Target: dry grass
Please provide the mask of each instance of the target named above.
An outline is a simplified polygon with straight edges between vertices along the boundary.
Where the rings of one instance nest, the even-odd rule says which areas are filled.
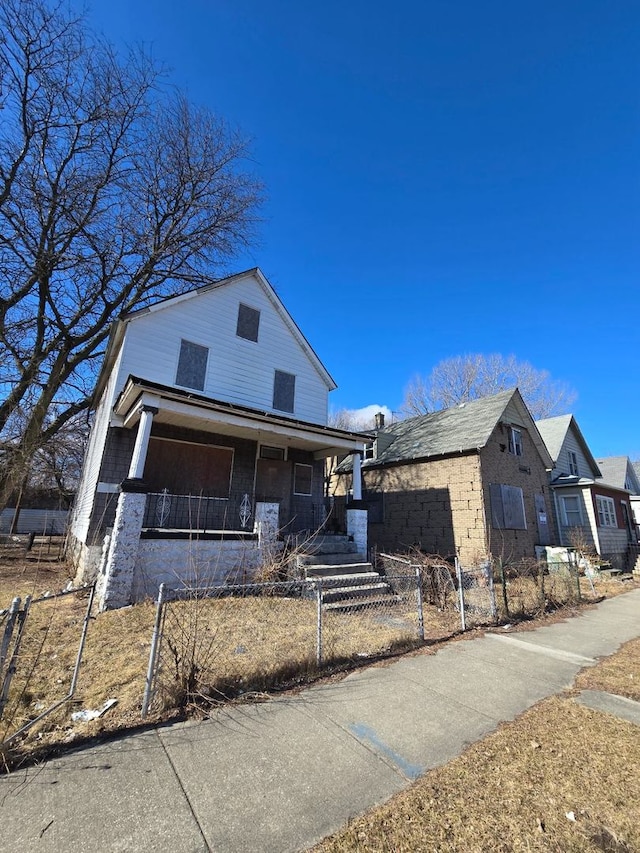
[[[315,848],[316,853],[344,853],[348,851],[382,851],[402,853],[417,851],[516,853],[532,851],[606,851],[610,853],[629,853],[640,850],[640,729],[632,724],[579,705],[567,696],[546,700],[469,749],[447,765],[429,773],[389,803],[353,821],[344,830]],[[635,640],[599,665],[580,674],[575,686],[606,690],[639,699],[637,683],[628,691],[629,673],[640,676],[640,640]]]
[[[325,673],[316,668],[315,602],[298,598],[257,597],[206,599],[197,602],[175,602],[170,605],[167,625],[175,641],[193,639],[193,615],[199,620],[198,691],[215,700],[300,683]],[[90,622],[75,699],[35,726],[27,740],[17,745],[21,755],[103,733],[138,725],[155,610],[153,603],[149,602],[99,615]],[[26,665],[19,669],[12,684],[11,704],[0,723],[0,740],[68,693],[86,606],[86,598],[71,596],[33,605],[25,633],[24,652]],[[352,614],[326,613],[324,623],[325,661],[358,663],[407,648],[416,643],[416,624],[410,601],[402,615],[375,610]],[[0,608],[8,606],[15,595],[35,595],[61,590],[70,579],[66,566],[37,552],[27,558],[17,549],[0,556]],[[454,608],[424,607],[425,635],[428,641],[441,641],[460,633],[459,616]],[[175,714],[175,708],[185,704],[185,697],[172,685],[176,658],[166,648],[163,657],[164,716]],[[71,722],[72,710],[98,708],[113,697],[119,703],[102,718],[88,723]],[[613,593],[629,588],[612,581]]]
[[[583,670],[576,679],[575,687],[580,690],[600,690],[610,692],[640,702],[640,637],[625,644],[618,653],[605,659],[596,667]]]

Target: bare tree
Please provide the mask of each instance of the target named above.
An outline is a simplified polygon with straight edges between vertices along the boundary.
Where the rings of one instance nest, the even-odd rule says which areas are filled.
[[[27,474],[32,456],[70,421],[89,407],[97,369],[113,318],[152,300],[215,280],[227,260],[252,238],[262,186],[243,164],[248,154],[246,139],[208,111],[196,108],[177,92],[162,90],[162,71],[141,51],[133,50],[121,59],[111,46],[91,33],[82,17],[72,17],[61,3],[52,7],[46,0],[0,0],[0,345],[0,440],[5,448],[4,487],[0,486],[0,501]]]
[[[567,412],[577,397],[574,390],[562,383],[552,379],[548,371],[536,369],[527,361],[519,361],[512,355],[506,357],[499,354],[470,354],[447,359],[439,363],[427,377],[416,375],[406,388],[403,409],[408,415],[417,415],[440,410],[471,400],[501,392],[517,386],[534,418],[543,418]]]

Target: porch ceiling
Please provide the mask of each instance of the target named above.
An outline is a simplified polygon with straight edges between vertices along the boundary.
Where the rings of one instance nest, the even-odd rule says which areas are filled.
[[[150,406],[158,410],[153,422],[184,428],[238,437],[267,444],[292,447],[312,452],[319,459],[363,450],[366,442],[371,439],[365,435],[300,421],[270,413],[207,398],[130,377],[114,406],[114,412],[121,426],[131,428],[137,424],[143,407]]]

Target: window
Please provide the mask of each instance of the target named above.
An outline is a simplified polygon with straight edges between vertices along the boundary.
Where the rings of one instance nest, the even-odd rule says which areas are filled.
[[[260,459],[267,459],[285,461],[285,448],[283,447],[261,445],[259,455]]]
[[[580,497],[576,495],[560,496],[560,502],[562,513],[562,522],[564,526],[570,527],[583,526],[583,521]]]
[[[499,529],[527,529],[523,493],[522,488],[499,484],[491,484],[490,488],[492,523],[493,527]]]
[[[511,427],[509,429],[509,452],[517,456],[523,456],[522,434],[521,430]]]
[[[204,388],[209,349],[207,347],[182,339],[175,383],[178,385],[198,390],[203,390]]]
[[[375,454],[374,451],[374,441],[370,442],[367,442],[365,445],[363,458],[364,460],[373,459]]]
[[[290,374],[276,369],[274,380],[273,403],[273,408],[282,411],[294,413],[295,384],[295,375]]]
[[[309,496],[312,494],[312,479],[313,469],[312,465],[297,463],[294,466],[294,494]]]
[[[247,340],[257,342],[259,329],[260,313],[258,310],[244,304],[240,303],[238,314],[236,335]]]
[[[614,500],[612,498],[598,495],[596,495],[596,502],[599,522],[599,526],[604,527],[618,527],[617,523]]]
[[[575,451],[568,451],[569,465],[569,473],[574,476],[578,476],[578,464],[577,455]]]
[[[151,436],[144,471],[144,479],[151,492],[160,492],[166,488],[169,494],[229,498],[234,453],[233,448],[172,440]]]

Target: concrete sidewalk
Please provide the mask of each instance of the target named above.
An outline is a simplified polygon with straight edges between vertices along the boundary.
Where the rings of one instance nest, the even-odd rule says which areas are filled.
[[[266,703],[222,708],[207,722],[180,724],[118,739],[90,749],[77,750],[47,764],[0,778],[0,820],[3,851],[174,851],[297,851],[306,849],[350,819],[405,788],[422,773],[451,759],[472,743],[543,698],[569,687],[578,671],[640,634],[640,589],[599,604],[593,611],[557,624],[514,635],[498,631],[477,639],[451,643],[436,654],[410,655],[386,666],[371,666],[337,683],[311,687],[295,697],[277,698]]]

